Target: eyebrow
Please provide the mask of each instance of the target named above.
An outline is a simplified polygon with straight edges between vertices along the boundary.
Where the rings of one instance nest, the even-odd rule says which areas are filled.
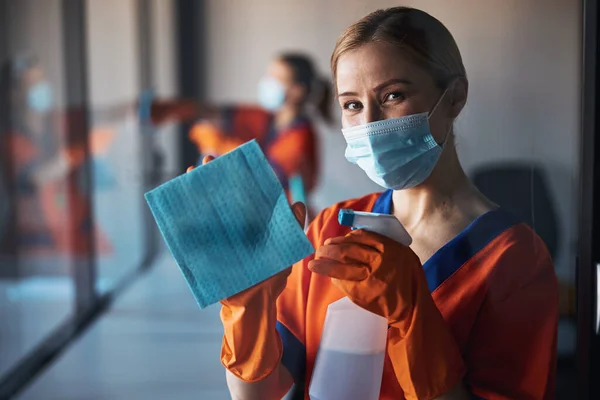
[[[373,91],[379,91],[386,87],[394,84],[401,83],[407,85],[412,85],[413,83],[409,80],[405,78],[395,78],[384,82],[373,89]]]
[[[414,83],[409,80],[404,78],[395,78],[384,82],[380,84],[373,89],[373,91],[377,92],[388,86],[399,83],[407,85],[411,85]],[[339,93],[338,97],[356,96],[359,95],[355,92],[347,92]]]

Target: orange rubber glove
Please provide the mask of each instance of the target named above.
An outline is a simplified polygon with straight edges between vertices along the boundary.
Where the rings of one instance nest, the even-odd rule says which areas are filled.
[[[465,367],[459,350],[452,335],[431,296],[420,260],[412,250],[382,235],[362,230],[355,230],[345,236],[328,239],[317,251],[314,260],[307,265],[311,271],[331,277],[333,283],[356,304],[365,309],[387,318],[389,322],[388,351],[397,378],[407,399],[433,399],[446,393],[459,383],[465,372]]]
[[[287,278],[291,272],[291,267],[248,289],[222,301],[221,318],[224,328],[224,336],[222,345],[221,358],[222,364],[237,377],[246,382],[255,382],[264,379],[278,366],[283,352],[281,339],[276,330],[277,313],[276,300],[286,286]],[[303,227],[305,221],[306,209],[303,203],[295,203],[292,208],[299,222]]]

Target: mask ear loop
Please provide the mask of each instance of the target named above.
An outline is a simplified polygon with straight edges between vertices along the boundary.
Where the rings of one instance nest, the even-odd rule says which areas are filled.
[[[432,109],[429,113],[427,117],[428,119],[429,120],[436,110],[441,103],[449,89],[450,85],[448,85],[438,100],[435,104]]]
[[[427,117],[428,121],[430,118],[436,110],[446,95],[451,85],[452,86],[453,85],[455,81],[452,81],[449,85],[448,84],[438,100],[429,113]],[[443,142],[439,145],[443,148],[444,148],[448,138],[449,133],[451,129],[451,125],[446,133]]]

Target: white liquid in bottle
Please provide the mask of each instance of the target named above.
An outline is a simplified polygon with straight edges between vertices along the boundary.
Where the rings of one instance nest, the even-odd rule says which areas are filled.
[[[386,319],[357,306],[346,297],[329,305],[309,390],[309,395],[312,400],[347,400],[351,399],[374,400],[379,399],[387,339],[388,323]],[[389,215],[341,210],[339,217],[340,224],[350,226],[356,229],[363,229],[379,233],[408,246],[412,240],[406,231],[395,217]]]

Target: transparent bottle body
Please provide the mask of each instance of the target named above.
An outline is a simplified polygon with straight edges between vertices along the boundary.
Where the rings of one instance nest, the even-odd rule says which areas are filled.
[[[314,400],[347,400],[351,399],[370,400],[375,400],[379,398],[387,338],[387,320],[356,305],[346,297],[329,305],[309,390],[310,398]]]

